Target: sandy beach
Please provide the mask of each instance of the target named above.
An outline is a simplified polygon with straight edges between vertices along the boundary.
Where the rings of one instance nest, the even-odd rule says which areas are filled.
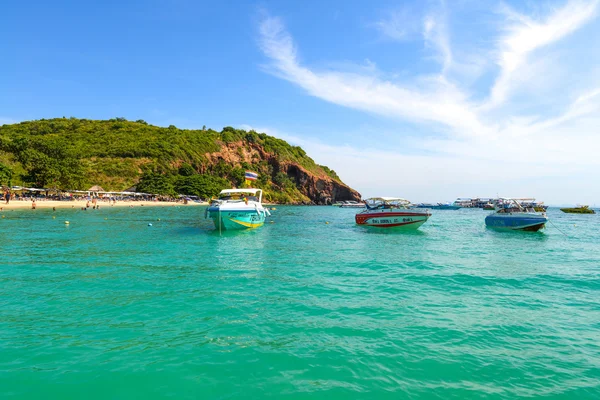
[[[100,209],[104,208],[121,207],[167,207],[180,206],[189,207],[206,205],[209,203],[204,203],[188,202],[188,205],[181,202],[147,201],[117,201],[114,205],[106,201],[100,201],[96,204]],[[50,200],[40,200],[36,202],[36,209],[69,208],[81,209],[82,207],[86,207],[88,200],[61,201]],[[32,209],[32,201],[11,200],[9,204],[5,204],[4,200],[0,203],[0,207],[3,211],[12,210],[17,210]],[[90,203],[90,209],[92,206],[90,201]]]

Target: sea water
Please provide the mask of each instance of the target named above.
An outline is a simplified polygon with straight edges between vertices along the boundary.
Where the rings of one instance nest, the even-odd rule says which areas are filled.
[[[278,206],[264,228],[240,232],[215,232],[212,221],[203,219],[204,207],[119,208],[4,211],[0,220],[0,397],[21,399],[242,398],[512,399],[522,397],[562,399],[600,399],[600,215],[564,214],[553,208],[548,213],[551,223],[542,232],[498,232],[485,228],[483,210],[434,211],[431,219],[416,232],[394,233],[355,226],[352,208]]]

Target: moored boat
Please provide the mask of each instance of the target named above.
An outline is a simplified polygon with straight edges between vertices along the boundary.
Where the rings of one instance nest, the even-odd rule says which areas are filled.
[[[431,203],[419,203],[417,204],[411,204],[410,207],[412,208],[429,209],[433,209],[435,206],[435,204]]]
[[[340,205],[338,206],[341,208],[365,208],[365,204],[361,202],[351,201],[342,201]]]
[[[533,208],[524,208],[517,199],[504,198],[500,198],[495,201],[495,212],[486,216],[485,221],[486,226],[496,229],[509,230],[537,231],[543,228],[548,221],[548,219],[545,213],[536,213]]]
[[[588,214],[595,214],[594,210],[589,208],[589,206],[585,205],[579,205],[579,206],[571,208],[561,208],[560,210],[565,213]]]
[[[262,206],[262,189],[257,189],[249,188],[247,189],[227,189],[220,192],[218,199],[212,201],[212,202],[205,212],[205,218],[209,218],[213,220],[216,229],[223,230],[236,230],[259,227],[263,225],[267,216],[270,215],[269,211]]]
[[[434,209],[443,210],[457,210],[461,208],[461,206],[453,204],[447,203],[438,203],[434,208]]]
[[[532,208],[537,212],[546,212],[548,207],[548,206],[543,203],[545,202],[538,202],[533,198],[526,198],[524,199],[519,199],[519,201],[522,206],[523,207],[527,209]]]
[[[475,207],[474,202],[474,200],[470,198],[457,198],[452,204],[453,206],[457,206],[460,208],[473,208]]]
[[[457,210],[461,208],[461,206],[453,204],[447,203],[439,203],[435,204],[429,203],[420,203],[416,205],[415,204],[415,208],[429,209],[442,210]]]
[[[377,197],[370,198],[365,201],[366,210],[360,212],[355,216],[355,220],[358,225],[379,228],[392,228],[400,230],[415,230],[428,220],[431,215],[427,210],[409,209],[410,201],[401,198],[391,197]]]

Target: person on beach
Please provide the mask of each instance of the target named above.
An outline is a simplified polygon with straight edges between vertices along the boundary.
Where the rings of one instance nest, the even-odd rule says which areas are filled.
[[[5,200],[5,204],[9,204],[9,202],[11,198],[11,194],[9,188],[4,194]]]
[[[32,200],[32,209],[36,209],[36,200],[34,197]]]
[[[90,207],[90,203],[89,199],[86,203],[86,208],[89,208]]]

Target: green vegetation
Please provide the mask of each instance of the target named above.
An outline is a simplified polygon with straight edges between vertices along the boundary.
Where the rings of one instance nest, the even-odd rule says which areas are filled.
[[[301,148],[265,134],[226,127],[220,132],[209,129],[195,130],[178,129],[172,125],[167,128],[152,126],[142,120],[134,122],[119,118],[107,120],[93,120],[70,118],[31,121],[0,126],[0,184],[84,190],[97,183],[107,190],[122,191],[136,184],[138,191],[169,195],[181,194],[196,195],[205,198],[213,196],[223,188],[243,185],[245,169],[259,172],[259,179],[252,185],[264,189],[267,201],[286,202],[310,201],[297,186],[296,178],[279,170],[281,165],[295,164],[319,177],[329,177],[340,182],[336,173],[328,168],[316,164]]]

